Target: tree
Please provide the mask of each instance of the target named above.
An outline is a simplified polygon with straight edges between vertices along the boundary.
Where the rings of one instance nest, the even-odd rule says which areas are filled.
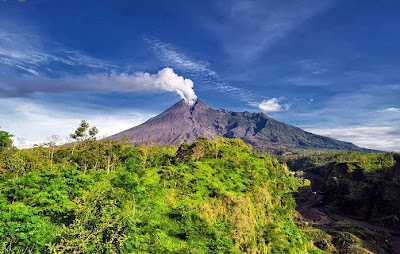
[[[90,125],[87,121],[83,120],[82,120],[79,126],[74,132],[70,134],[70,138],[71,138],[77,142],[81,142],[94,141],[96,140],[96,135],[97,135],[99,131],[98,130],[95,126],[89,129]],[[75,142],[73,145],[72,154],[74,153]]]
[[[54,155],[54,151],[56,146],[57,146],[60,139],[58,135],[52,135],[52,136],[47,138],[48,140],[49,141],[43,144],[49,148],[50,169],[51,167],[52,169]]]
[[[13,135],[5,131],[0,131],[0,149],[4,148],[11,147],[13,142],[11,138],[13,137]]]
[[[99,131],[98,131],[97,127],[93,126],[95,127],[93,127],[90,129],[89,130],[89,136],[91,140],[96,140],[96,135],[97,135]]]
[[[70,138],[74,139],[74,140],[79,142],[84,141],[87,136],[86,132],[89,127],[89,123],[84,120],[82,120],[79,126],[75,131],[75,132],[70,134]]]
[[[96,140],[96,135],[97,135],[99,131],[98,130],[95,126],[90,129],[88,128],[90,127],[89,123],[84,120],[82,120],[78,128],[76,129],[74,133],[70,134],[70,138],[71,138],[79,142],[88,141],[92,141]]]

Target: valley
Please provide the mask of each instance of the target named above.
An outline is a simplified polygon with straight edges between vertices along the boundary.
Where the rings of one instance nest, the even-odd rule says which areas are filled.
[[[298,194],[295,194],[297,202],[297,210],[308,225],[327,234],[323,237],[319,237],[316,244],[328,250],[332,246],[340,247],[350,253],[365,253],[358,248],[364,248],[375,253],[399,253],[400,248],[400,230],[398,219],[399,214],[397,206],[399,202],[398,190],[399,182],[398,178],[399,158],[397,154],[372,154],[333,152],[312,152],[305,155],[301,155],[296,158],[281,158],[295,169],[301,170],[295,173],[312,181],[311,185],[300,190]],[[346,236],[342,234],[351,234]]]

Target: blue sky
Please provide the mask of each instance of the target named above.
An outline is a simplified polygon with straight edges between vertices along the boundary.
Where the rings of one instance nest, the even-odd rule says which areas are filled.
[[[56,134],[65,139],[82,118],[97,126],[104,137],[138,124],[166,109],[181,98],[197,96],[215,108],[225,108],[237,111],[264,112],[276,119],[317,133],[352,142],[365,147],[388,150],[400,150],[400,24],[398,17],[400,1],[384,1],[307,0],[299,1],[137,1],[27,0],[23,2],[9,0],[0,2],[0,126],[16,135],[16,141],[20,146],[43,142],[51,135]]]

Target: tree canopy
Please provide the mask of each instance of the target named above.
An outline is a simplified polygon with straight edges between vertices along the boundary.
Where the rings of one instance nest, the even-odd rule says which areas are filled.
[[[0,149],[3,148],[12,146],[12,142],[13,144],[11,137],[12,139],[13,135],[6,131],[1,131],[0,129]]]

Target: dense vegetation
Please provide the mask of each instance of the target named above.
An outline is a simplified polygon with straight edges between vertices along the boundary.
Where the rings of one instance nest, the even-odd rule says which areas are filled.
[[[77,142],[69,146],[55,146],[53,142],[32,149],[18,150],[8,140],[0,147],[0,247],[4,253],[243,253],[302,253],[318,251],[313,245],[310,237],[306,236],[294,222],[293,218],[296,214],[295,203],[292,193],[305,184],[304,180],[294,177],[276,158],[256,153],[241,140],[220,138],[212,141],[200,137],[193,145],[183,144],[179,147],[162,147],[134,146],[122,142],[96,141],[94,137],[98,130],[85,135],[86,127],[73,134]]]

